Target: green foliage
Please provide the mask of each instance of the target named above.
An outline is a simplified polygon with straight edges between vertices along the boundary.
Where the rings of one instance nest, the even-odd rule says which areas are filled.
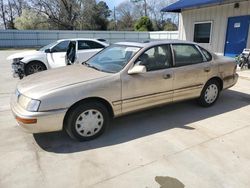
[[[96,5],[94,7],[94,19],[96,24],[99,28],[97,29],[102,30],[107,30],[108,25],[108,21],[109,22],[107,18],[110,16],[111,12],[109,9],[109,8],[105,2],[101,1]]]
[[[166,23],[164,25],[164,30],[167,31],[177,31],[178,29],[177,25],[170,20],[172,19],[167,19]]]
[[[25,9],[22,12],[21,16],[16,18],[14,22],[15,24],[15,28],[19,29],[20,30],[27,30],[44,29],[49,29],[48,19],[45,16],[41,15],[40,15],[36,12],[31,10]]]
[[[2,24],[5,29],[38,29],[73,30],[106,30],[137,31],[168,30],[168,31],[177,30],[176,24],[178,21],[178,14],[165,13],[158,11],[163,7],[176,0],[137,0],[123,1],[116,7],[114,7],[114,11],[112,12],[107,5],[104,0],[24,0],[0,0],[0,26]],[[143,15],[150,15],[148,17]]]
[[[141,17],[136,23],[135,26],[135,30],[138,31],[153,31],[153,26],[152,22],[149,17],[145,16]]]

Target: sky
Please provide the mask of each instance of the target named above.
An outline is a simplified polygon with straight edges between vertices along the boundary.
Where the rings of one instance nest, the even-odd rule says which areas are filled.
[[[116,6],[117,6],[122,2],[127,0],[101,0],[105,2],[106,2],[110,9],[113,9],[115,5]]]

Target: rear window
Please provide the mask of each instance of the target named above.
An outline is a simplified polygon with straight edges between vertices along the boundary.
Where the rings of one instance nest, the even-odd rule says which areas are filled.
[[[212,60],[212,56],[208,51],[201,47],[199,47],[206,59],[206,61],[211,61]]]
[[[91,49],[100,49],[105,47],[103,45],[93,41],[78,41],[78,50]]]

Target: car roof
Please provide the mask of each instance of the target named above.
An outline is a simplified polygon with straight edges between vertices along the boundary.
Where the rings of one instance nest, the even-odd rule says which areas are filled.
[[[69,41],[83,40],[95,41],[100,43],[103,44],[108,45],[107,41],[105,39],[95,38],[69,38],[67,39],[61,39],[56,41],[58,42],[67,41],[71,40]]]
[[[141,47],[141,48],[153,46],[157,45],[170,44],[196,44],[196,43],[188,41],[180,40],[174,40],[171,39],[167,40],[156,40],[141,42],[119,42],[114,44],[120,45],[124,45],[137,47]]]

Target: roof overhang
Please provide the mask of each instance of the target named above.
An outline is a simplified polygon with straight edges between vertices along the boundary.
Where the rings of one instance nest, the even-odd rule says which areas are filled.
[[[210,5],[214,4],[214,5],[223,3],[224,0],[180,0],[160,10],[163,12],[175,12],[179,13],[184,9],[196,8]]]

